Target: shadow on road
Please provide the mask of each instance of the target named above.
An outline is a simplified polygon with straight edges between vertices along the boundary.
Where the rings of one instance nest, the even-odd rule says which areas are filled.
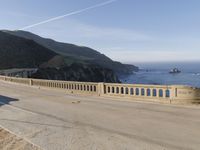
[[[4,96],[0,95],[0,107],[4,105],[8,105],[11,103],[9,102],[18,101],[20,100],[16,99]]]

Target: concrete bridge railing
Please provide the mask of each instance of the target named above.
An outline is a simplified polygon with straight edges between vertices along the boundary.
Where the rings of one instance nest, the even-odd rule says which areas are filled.
[[[198,88],[191,87],[187,86],[173,85],[169,86],[165,85],[155,85],[125,84],[103,83],[83,82],[65,81],[45,80],[39,79],[19,78],[3,76],[0,76],[0,80],[32,86],[42,87],[44,88],[61,89],[68,93],[90,95],[101,96],[119,98],[126,98],[136,100],[157,101],[165,103],[200,103],[200,89]]]

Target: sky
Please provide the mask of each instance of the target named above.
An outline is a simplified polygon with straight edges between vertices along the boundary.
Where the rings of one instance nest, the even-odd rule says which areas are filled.
[[[115,60],[127,63],[142,62],[183,62],[200,61],[200,1],[198,0],[117,0],[106,5],[76,14],[50,22],[33,27],[26,30],[47,38],[51,38],[62,42],[71,43],[82,46],[87,46],[93,48]],[[23,0],[0,0],[0,29],[15,30],[55,17],[77,11],[105,2],[107,0]]]

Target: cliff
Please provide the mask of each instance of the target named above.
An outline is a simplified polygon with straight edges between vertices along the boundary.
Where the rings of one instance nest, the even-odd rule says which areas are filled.
[[[74,64],[60,68],[39,68],[39,69],[36,73],[31,76],[31,78],[43,79],[56,80],[77,81],[98,82],[117,83],[119,83],[120,82],[118,78],[112,70],[96,66],[92,65]]]

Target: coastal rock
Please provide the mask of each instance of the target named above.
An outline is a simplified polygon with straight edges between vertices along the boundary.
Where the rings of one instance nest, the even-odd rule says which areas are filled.
[[[99,82],[116,83],[120,83],[120,81],[113,71],[109,69],[104,68],[95,66],[78,64],[71,64],[73,65],[61,68],[39,68],[37,72],[32,75],[31,78],[43,79],[56,80],[74,81],[91,82]]]

